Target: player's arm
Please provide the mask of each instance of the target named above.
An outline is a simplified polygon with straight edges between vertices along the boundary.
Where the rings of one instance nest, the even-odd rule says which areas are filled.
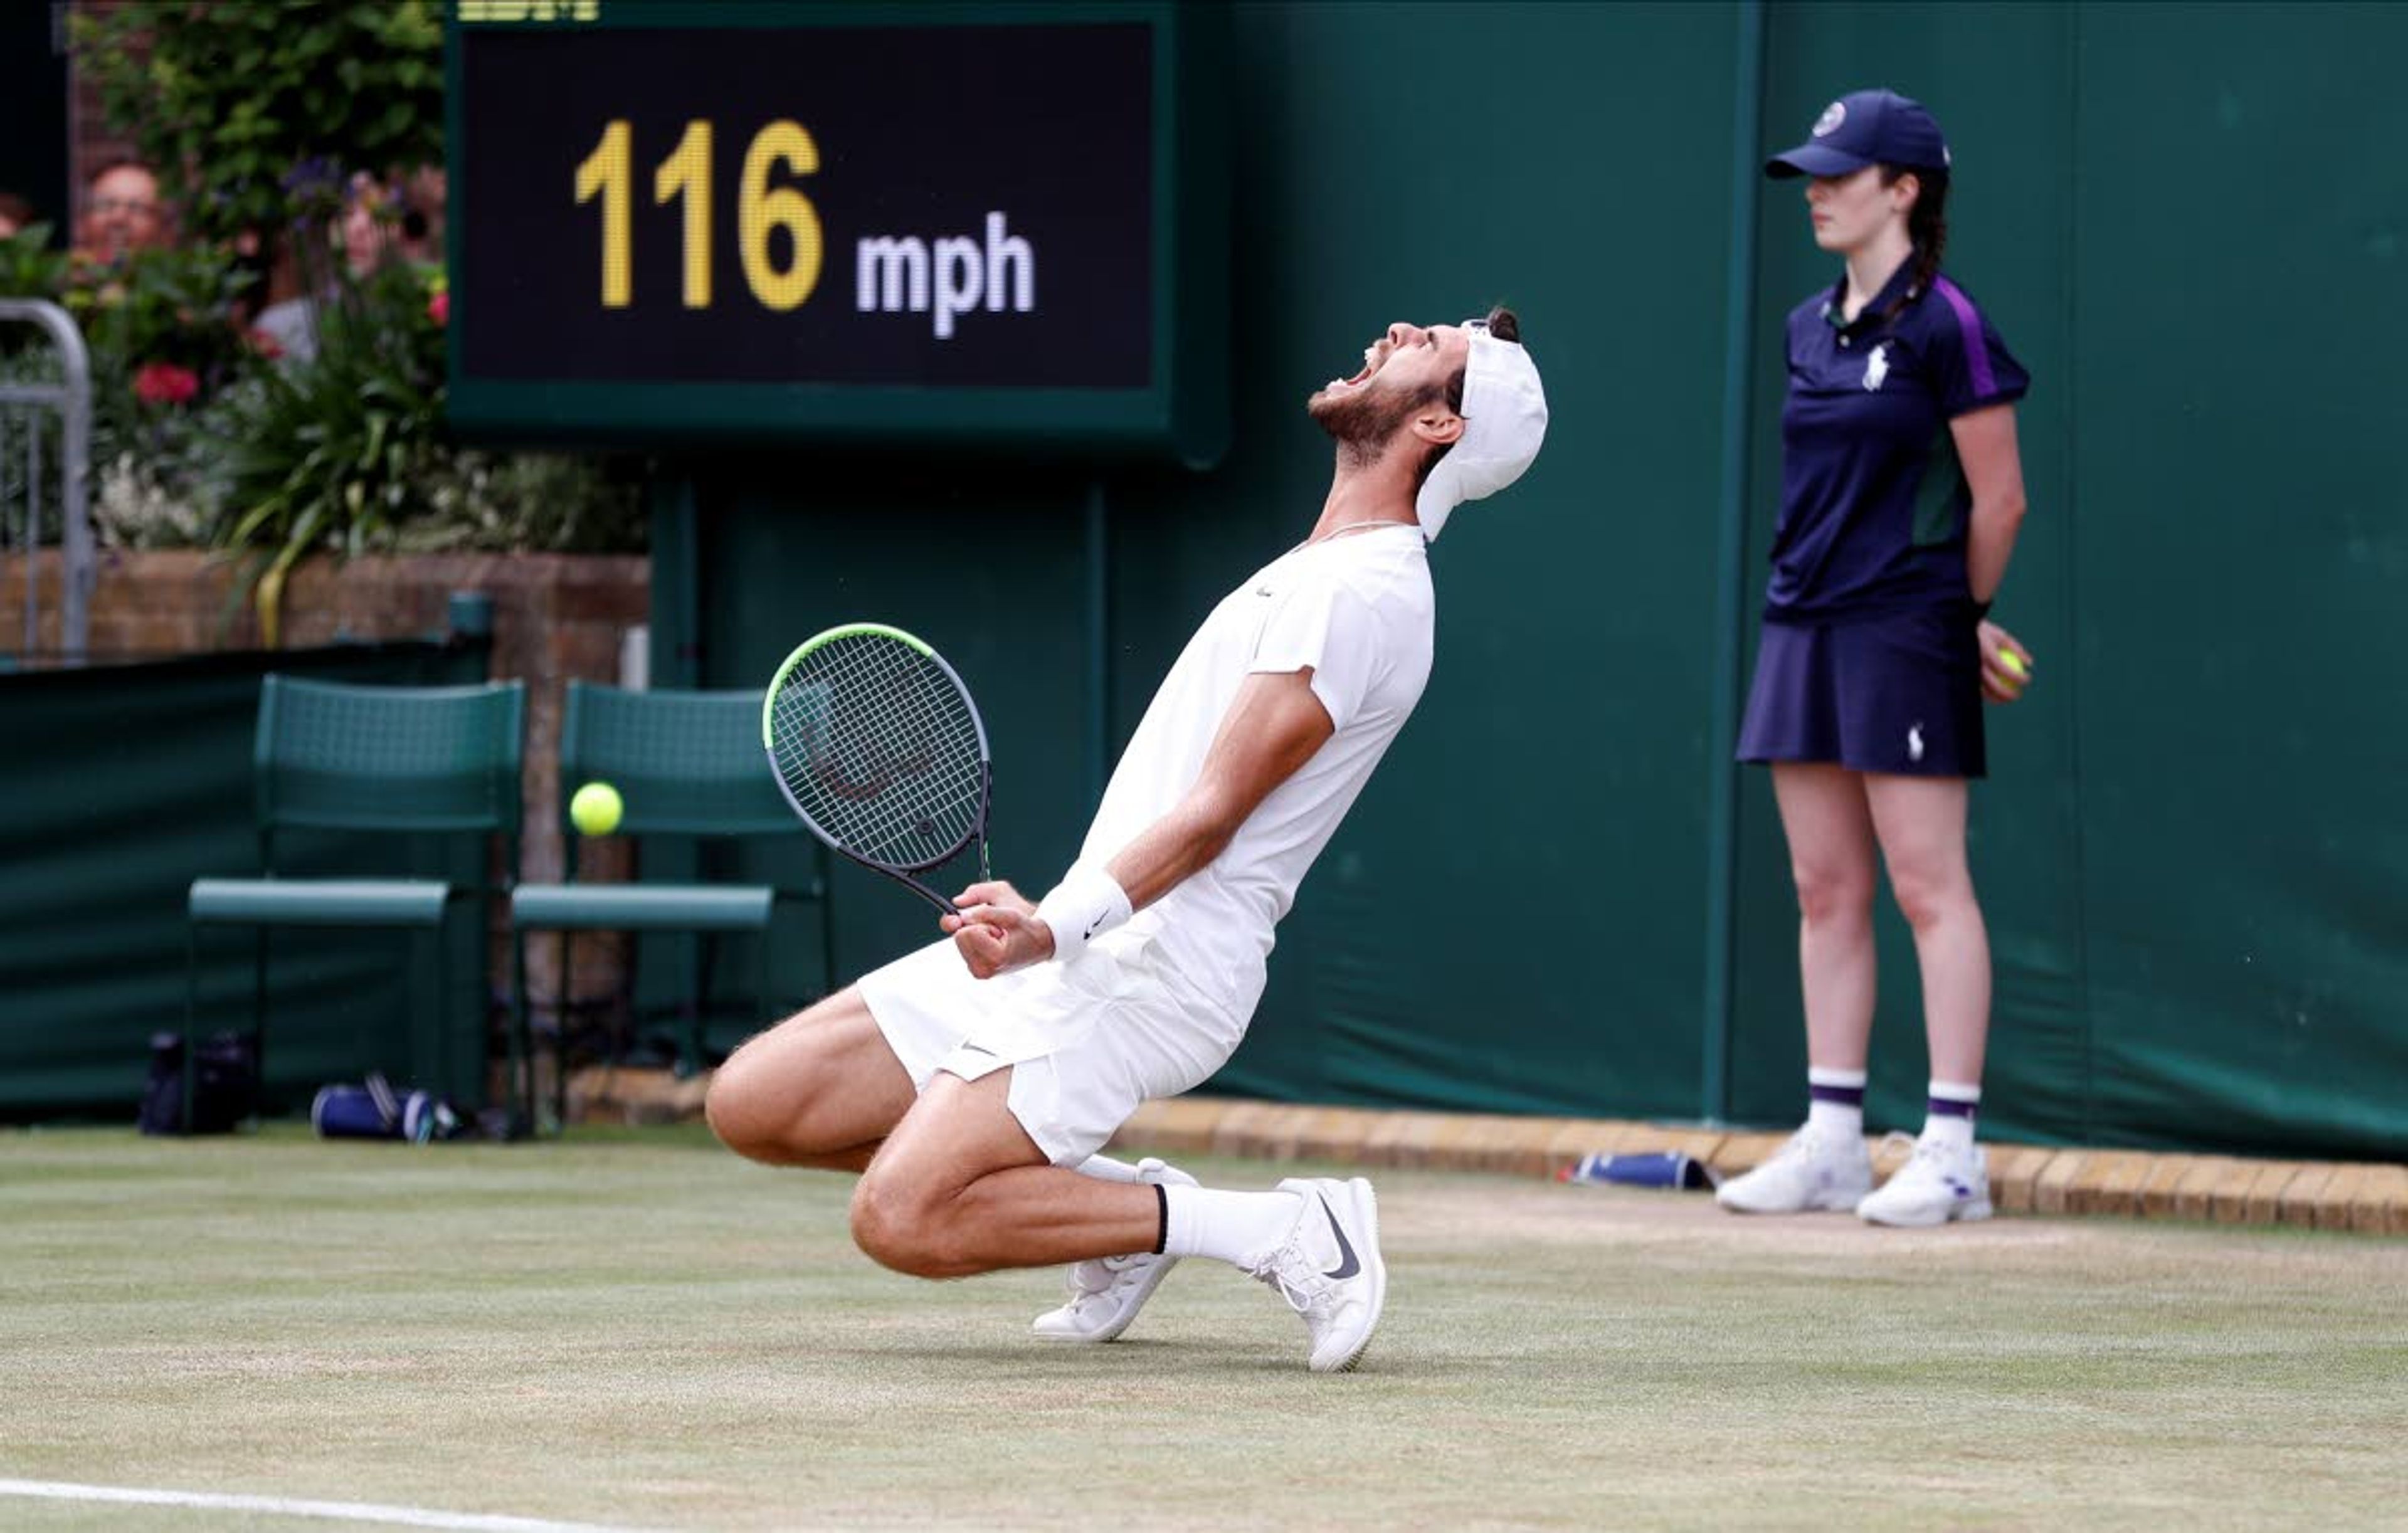
[[[1258,805],[1311,758],[1335,731],[1330,716],[1312,689],[1311,666],[1294,672],[1250,674],[1225,714],[1196,782],[1173,808],[1130,841],[1102,870],[1125,896],[1127,911],[1144,909],[1219,856]],[[982,979],[1054,956],[1057,938],[1048,922],[1062,916],[1051,909],[1046,917],[1005,883],[980,883],[963,892],[963,916],[943,921],[973,973]]]
[[[1106,869],[1127,895],[1132,910],[1145,908],[1217,857],[1265,798],[1303,766],[1335,732],[1330,718],[1311,687],[1311,667],[1290,673],[1249,675],[1225,716],[1196,782],[1177,805],[1114,856]]]

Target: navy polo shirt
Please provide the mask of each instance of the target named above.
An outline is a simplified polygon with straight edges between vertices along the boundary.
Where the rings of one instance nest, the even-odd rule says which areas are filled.
[[[1970,603],[1965,552],[1971,496],[1949,429],[1955,417],[2025,395],[2029,379],[1972,300],[1942,274],[1927,292],[1914,289],[1911,259],[1851,323],[1841,318],[1845,281],[1793,308],[1786,321],[1787,394],[1783,415],[1783,496],[1764,616],[1773,621],[1808,623]]]

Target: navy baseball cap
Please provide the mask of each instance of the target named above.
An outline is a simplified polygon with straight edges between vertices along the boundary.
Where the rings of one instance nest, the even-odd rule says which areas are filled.
[[[1765,174],[1774,179],[1845,176],[1877,164],[1928,170],[1946,170],[1951,158],[1939,124],[1922,105],[1892,91],[1877,89],[1853,93],[1828,106],[1813,126],[1809,141],[1768,160]]]

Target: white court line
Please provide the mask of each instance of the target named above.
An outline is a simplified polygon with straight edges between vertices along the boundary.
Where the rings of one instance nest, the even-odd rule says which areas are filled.
[[[506,1515],[458,1513],[396,1506],[241,1495],[141,1489],[0,1478],[0,1496],[74,1501],[165,1506],[202,1510],[244,1512],[484,1533],[629,1533],[595,1525]]]

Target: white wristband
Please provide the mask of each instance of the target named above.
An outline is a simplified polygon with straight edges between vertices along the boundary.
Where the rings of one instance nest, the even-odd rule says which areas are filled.
[[[1054,959],[1065,964],[1076,960],[1093,938],[1127,922],[1133,910],[1127,895],[1107,871],[1089,865],[1074,864],[1056,886],[1039,904],[1035,914],[1048,925],[1054,937]]]

